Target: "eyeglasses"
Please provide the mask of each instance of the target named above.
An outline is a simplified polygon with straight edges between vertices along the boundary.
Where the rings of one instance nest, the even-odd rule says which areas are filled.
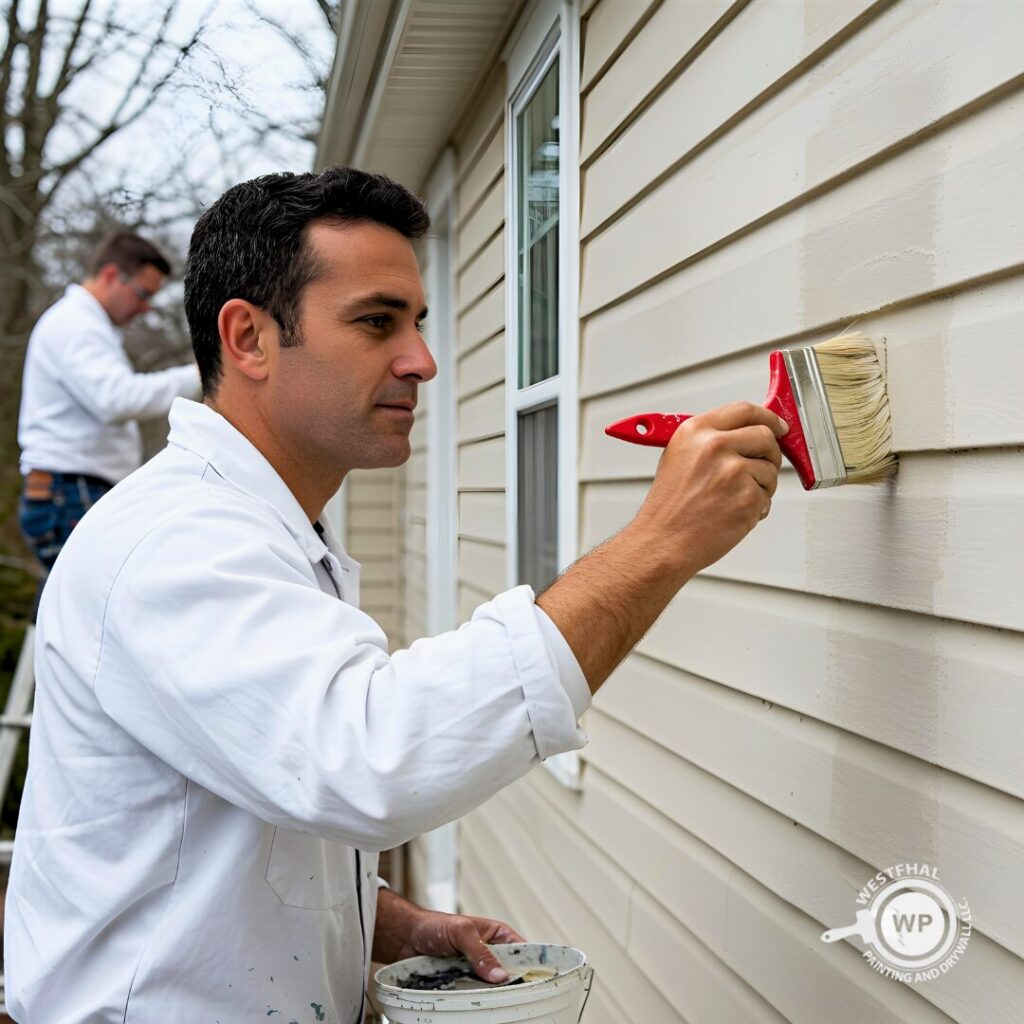
[[[131,279],[129,275],[122,272],[119,274],[119,278],[122,283],[126,284],[139,300],[144,302],[149,300],[155,295],[155,291],[151,291]]]

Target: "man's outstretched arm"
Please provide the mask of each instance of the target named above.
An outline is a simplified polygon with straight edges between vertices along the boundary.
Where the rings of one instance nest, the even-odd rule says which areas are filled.
[[[782,457],[776,439],[789,429],[775,414],[751,403],[737,403],[691,418],[677,430],[661,458],[652,487],[632,521],[622,531],[576,562],[539,596],[536,602],[551,618],[572,649],[593,693],[644,635],[678,591],[696,573],[725,555],[768,514]]]

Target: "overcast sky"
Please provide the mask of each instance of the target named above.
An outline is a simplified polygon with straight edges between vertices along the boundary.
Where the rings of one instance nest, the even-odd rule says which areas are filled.
[[[124,167],[142,192],[150,182],[159,181],[183,154],[188,156],[185,172],[210,201],[235,182],[276,170],[308,171],[314,158],[314,148],[278,133],[258,139],[242,129],[241,107],[245,106],[285,123],[298,123],[320,115],[322,95],[309,89],[310,73],[298,52],[240,0],[178,0],[171,24],[172,38],[186,40],[202,20],[206,25],[202,44],[176,89],[169,92],[136,122],[105,144],[87,166],[90,184],[118,180]],[[336,42],[314,0],[253,0],[252,6],[283,24],[300,37],[322,64],[329,67]],[[100,121],[113,109],[137,64],[128,57],[110,59],[75,85],[68,99]],[[149,32],[161,5],[148,0],[121,0],[117,7],[119,21]],[[50,5],[61,13],[74,14],[81,0],[59,0]],[[116,0],[96,0],[96,15],[104,15]],[[70,134],[57,142],[61,148],[75,146]],[[65,202],[74,198],[76,188],[71,182]]]

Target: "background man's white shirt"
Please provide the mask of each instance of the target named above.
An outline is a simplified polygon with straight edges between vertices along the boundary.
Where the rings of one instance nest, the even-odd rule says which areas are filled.
[[[199,396],[199,370],[193,363],[151,373],[135,373],[127,357],[120,332],[97,300],[81,285],[71,284],[63,297],[42,315],[31,334],[26,355],[19,423],[20,467],[23,475],[32,469],[92,475],[116,483],[141,465],[142,457],[140,431],[135,420],[165,415],[177,396]]]

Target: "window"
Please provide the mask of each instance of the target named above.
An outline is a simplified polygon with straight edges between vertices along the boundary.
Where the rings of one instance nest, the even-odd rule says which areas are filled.
[[[507,110],[508,138],[507,243],[507,353],[506,488],[509,547],[509,584],[529,583],[539,595],[577,556],[576,434],[577,430],[576,369],[578,362],[578,86],[577,3],[538,0],[508,53],[510,91]],[[568,786],[579,786],[579,758],[572,752],[548,760],[545,765]]]
[[[559,62],[554,56],[516,119],[514,144],[516,153],[515,182],[518,216],[516,220],[518,392],[557,378],[559,367],[559,221],[560,217]],[[517,582],[529,583],[538,594],[552,582],[558,572],[558,400],[537,408],[519,410],[517,428]]]
[[[519,414],[517,446],[518,456],[517,519],[518,583],[529,583],[538,594],[553,581],[558,571],[557,526],[558,495],[557,462],[558,405],[549,406]]]
[[[519,210],[517,230],[519,317],[519,387],[523,388],[558,375],[558,307],[560,162],[558,96],[559,62],[555,59],[516,121],[516,145],[518,161],[516,186]]]

